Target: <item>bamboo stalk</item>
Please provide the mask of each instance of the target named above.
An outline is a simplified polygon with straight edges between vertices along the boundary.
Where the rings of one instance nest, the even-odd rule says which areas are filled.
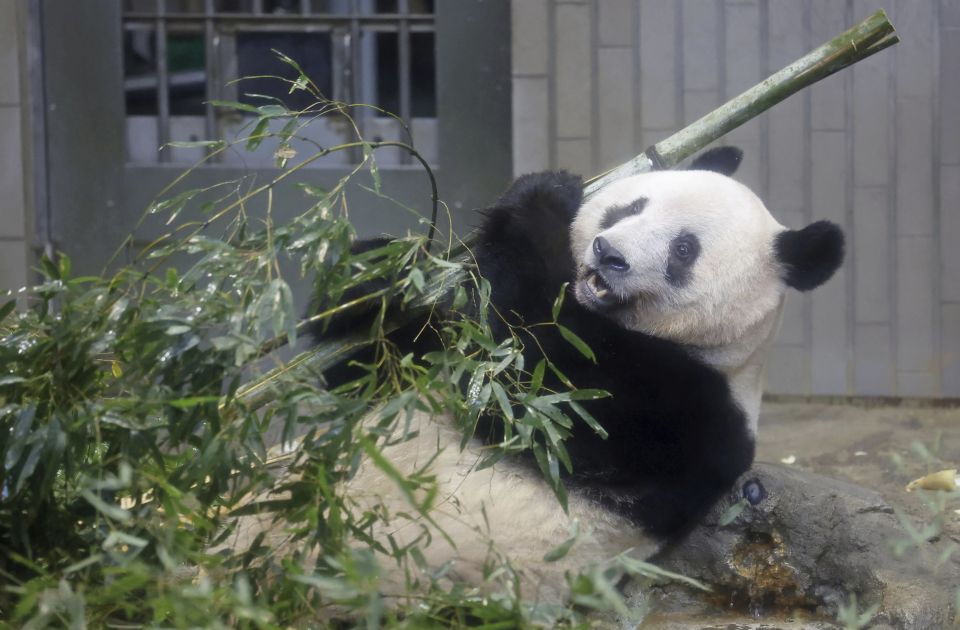
[[[802,89],[878,52],[900,41],[884,10],[879,10],[863,21],[815,49],[681,130],[651,147],[635,158],[607,172],[587,181],[584,194],[585,199],[595,194],[608,184],[628,176],[673,167],[705,146]]]
[[[622,178],[645,172],[673,167],[708,144],[804,88],[898,42],[896,32],[883,10],[879,10],[860,23],[835,37],[708,114],[627,162],[607,172],[587,180],[584,191],[585,198],[592,196],[608,185]],[[347,357],[368,342],[352,336],[323,341],[315,348],[299,355],[285,365],[270,372],[240,389],[236,397],[252,408],[259,408],[272,399],[271,383],[289,371],[319,372]],[[464,281],[467,273],[464,269],[447,269],[440,274],[428,280],[425,293],[405,312],[408,318],[416,317],[432,307],[450,288]]]

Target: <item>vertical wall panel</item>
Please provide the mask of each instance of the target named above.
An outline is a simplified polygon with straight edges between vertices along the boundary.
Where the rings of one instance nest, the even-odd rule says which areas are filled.
[[[808,394],[809,370],[807,364],[807,354],[804,348],[792,346],[775,346],[771,351],[766,368],[767,378],[767,391],[783,394],[804,395]]]
[[[514,173],[526,173],[550,168],[550,137],[549,118],[546,114],[549,110],[550,101],[548,77],[514,77],[512,84],[513,156]]]
[[[768,173],[769,206],[775,215],[788,227],[796,228],[802,225],[805,209],[805,147],[807,140],[804,123],[806,113],[805,96],[801,93],[793,96],[782,102],[767,113],[769,154]],[[795,0],[771,0],[769,4],[769,52],[768,71],[772,72],[785,66],[796,59],[806,51],[803,28],[804,18],[803,3]]]
[[[935,370],[934,335],[933,327],[934,321],[933,295],[930,289],[931,280],[934,276],[934,238],[926,236],[903,236],[897,238],[897,306],[898,318],[897,327],[898,369],[902,372],[931,372]]]
[[[544,74],[548,72],[550,52],[549,39],[549,7],[548,0],[524,0],[520,2],[511,2],[512,38],[512,74],[517,75]]]
[[[715,0],[681,0],[683,20],[682,27],[683,71],[683,118],[685,123],[690,123],[720,105],[720,41],[721,34],[719,26],[722,22],[720,12],[721,4]]]
[[[941,208],[939,236],[940,240],[941,290],[941,298],[948,302],[960,302],[960,165],[946,165],[941,168],[940,180],[941,188]],[[959,116],[946,113],[944,117]]]
[[[855,108],[852,120],[854,169],[853,184],[857,186],[879,186],[886,187],[889,181],[890,131],[891,124],[889,76],[889,57],[879,54],[855,65],[852,70],[853,93],[852,97]]]
[[[855,327],[855,372],[854,392],[859,395],[868,396],[880,396],[887,395],[895,389],[896,378],[893,361],[893,351],[891,341],[891,331],[889,325],[863,324]]]
[[[813,291],[811,311],[811,386],[813,394],[835,395],[847,393],[847,297],[848,285],[845,274],[842,270],[826,283]],[[845,225],[847,164],[846,155],[847,139],[844,131],[812,131],[811,136],[811,162],[810,199],[814,218],[831,220],[841,226]]]
[[[960,304],[944,304],[942,307],[941,320],[943,328],[942,363],[942,395],[956,398],[960,398]]]
[[[724,71],[725,83],[722,100],[732,98],[765,78],[762,69],[761,43],[762,35],[760,6],[758,0],[732,2],[728,0],[725,4]],[[724,138],[723,143],[738,146],[744,150],[744,158],[738,172],[738,179],[759,194],[763,194],[765,185],[762,168],[764,153],[761,149],[762,139],[762,119],[758,118],[733,131]]]
[[[606,170],[624,161],[624,156],[634,155],[634,122],[635,118],[634,91],[634,51],[627,47],[601,47],[598,51],[598,118],[599,126],[597,138],[599,145],[598,155],[599,159],[598,170]]]
[[[845,89],[846,73],[838,73],[815,84],[809,88],[811,103],[811,123],[814,130],[834,130],[843,129],[846,123],[845,104]],[[835,36],[839,31],[838,26],[846,24],[846,3],[835,0],[809,0],[810,47],[817,45]]]
[[[635,0],[606,0],[597,3],[598,21],[598,46],[633,46],[634,32],[634,22]]]
[[[932,31],[934,3],[899,0],[895,3],[896,27],[907,34],[893,50],[897,63],[896,90],[897,225],[897,233],[901,235],[932,235],[934,210],[933,167],[933,131],[934,39]]]
[[[555,97],[557,126],[555,135],[559,138],[589,138],[592,133],[592,106],[594,91],[592,66],[591,9],[590,5],[570,4],[557,4],[555,8],[556,15],[555,50],[557,72],[555,78],[556,92]]]
[[[889,194],[885,187],[862,187],[854,189],[854,222],[853,231],[859,241],[870,246],[856,247],[849,253],[848,260],[852,259],[855,271],[854,279],[855,307],[855,323],[887,323],[891,321],[890,283],[890,257],[888,215]]]
[[[650,130],[650,135],[656,131],[677,129],[681,125],[676,115],[679,108],[677,82],[681,81],[680,60],[677,55],[678,27],[676,20],[677,14],[672,0],[641,0],[639,22],[640,103],[643,128],[645,132],[642,145],[652,144],[652,138],[647,137],[646,130]]]
[[[592,159],[591,155],[592,147],[590,139],[584,138],[565,139],[561,138],[556,141],[556,167],[568,170],[574,173],[589,173],[593,172]]]
[[[940,64],[939,79],[940,104],[941,118],[939,122],[942,138],[955,140],[941,143],[941,157],[944,164],[960,164],[960,142],[955,141],[960,137],[960,102],[960,83],[957,79],[957,63],[960,59],[960,23],[952,23],[951,11],[960,16],[960,3],[956,0],[949,0],[942,3],[940,42],[940,57],[945,61]]]

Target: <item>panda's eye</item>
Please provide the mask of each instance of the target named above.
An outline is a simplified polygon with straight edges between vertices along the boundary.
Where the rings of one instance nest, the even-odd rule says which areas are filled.
[[[744,482],[742,489],[742,496],[752,505],[758,505],[766,496],[766,492],[762,484],[757,479],[752,479]]]
[[[678,257],[682,259],[686,259],[690,257],[693,252],[693,248],[688,242],[684,241],[680,241],[675,244],[675,252]]]

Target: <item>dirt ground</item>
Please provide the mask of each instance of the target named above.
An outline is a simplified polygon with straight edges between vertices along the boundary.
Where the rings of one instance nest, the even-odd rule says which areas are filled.
[[[907,483],[930,472],[950,468],[960,468],[960,407],[867,405],[764,401],[759,422],[757,460],[782,463],[873,488],[881,492],[890,503],[917,518],[929,520],[931,511],[916,493],[908,493],[903,489]],[[952,510],[945,525],[945,532],[960,544],[960,513]]]

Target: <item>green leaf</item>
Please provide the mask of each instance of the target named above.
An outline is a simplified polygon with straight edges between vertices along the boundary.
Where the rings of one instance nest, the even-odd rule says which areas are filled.
[[[82,496],[101,513],[111,519],[121,522],[128,522],[131,518],[131,514],[126,510],[121,509],[118,505],[108,503],[95,493],[88,490],[82,490]]]
[[[746,498],[741,498],[741,499],[727,508],[720,517],[718,524],[722,527],[732,523],[741,514],[748,504]]]
[[[267,131],[270,120],[270,117],[261,117],[248,137],[245,147],[246,151],[253,151],[257,149],[265,138],[268,137]]]
[[[492,391],[505,418],[511,420],[514,418],[513,409],[508,396],[503,386],[498,381],[491,381]]]
[[[559,293],[555,299],[553,305],[552,310],[552,314],[553,322],[556,323],[558,319],[564,300],[567,288],[569,283],[563,283]]]
[[[219,402],[220,397],[216,396],[195,396],[191,397],[185,397],[166,401],[166,404],[179,409],[186,409],[201,405]]]
[[[568,404],[574,411],[593,431],[604,439],[608,438],[608,433],[599,423],[583,406],[576,402],[571,401]]]
[[[579,523],[574,521],[571,531],[570,537],[562,543],[548,552],[543,557],[544,562],[554,562],[567,556],[569,552],[578,539],[580,532]]]
[[[529,393],[535,395],[541,389],[545,373],[546,364],[544,359],[540,359],[537,364],[532,375],[529,389]]]
[[[4,467],[8,472],[19,462],[21,454],[28,442],[36,412],[36,406],[30,405],[21,409],[17,422],[7,444],[7,450],[4,461]]]
[[[296,184],[296,187],[300,188],[307,196],[321,198],[325,198],[329,196],[329,190],[325,188],[301,182]]]
[[[374,190],[377,195],[381,194],[381,179],[374,153],[374,147],[369,143],[364,142],[363,145],[364,161],[369,163],[369,169],[374,185]]]
[[[13,312],[16,306],[16,300],[10,300],[3,304],[0,308],[0,322],[3,322],[6,318],[9,315]]]
[[[561,335],[566,341],[572,345],[585,357],[594,363],[597,362],[596,356],[590,347],[578,336],[572,331],[563,325],[557,324],[557,327]]]
[[[58,266],[45,255],[42,255],[40,261],[41,267],[45,277],[49,279],[60,279],[60,271]]]
[[[43,451],[44,443],[38,440],[34,443],[21,468],[14,486],[14,494],[18,494],[27,480],[34,472],[39,461]]]
[[[217,149],[225,146],[225,142],[222,140],[200,140],[196,141],[171,141],[167,143],[167,146],[177,148],[206,148]]]
[[[215,107],[229,108],[259,115],[261,112],[257,107],[237,101],[221,100],[210,100],[209,103]]]

